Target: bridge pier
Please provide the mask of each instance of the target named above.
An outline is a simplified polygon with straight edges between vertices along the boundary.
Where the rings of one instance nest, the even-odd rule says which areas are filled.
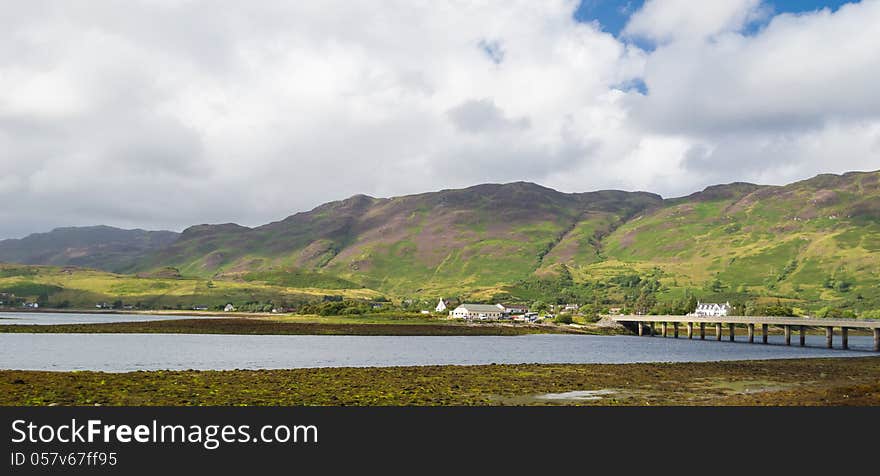
[[[835,326],[840,329],[841,349],[849,349],[849,329],[870,329],[873,333],[873,350],[880,353],[880,325],[877,321],[833,318],[824,319],[766,316],[730,316],[717,319],[707,316],[691,316],[658,315],[652,316],[631,315],[629,316],[610,316],[614,321],[624,323],[630,330],[635,331],[633,324],[637,325],[638,336],[656,336],[662,332],[663,337],[679,338],[680,324],[685,324],[688,340],[694,339],[695,327],[699,324],[699,339],[706,340],[706,324],[715,326],[715,340],[722,341],[724,336],[723,327],[727,326],[731,343],[736,341],[737,326],[745,326],[747,342],[754,345],[756,338],[756,326],[761,325],[762,343],[769,343],[769,326],[780,327],[784,330],[784,345],[791,346],[793,330],[799,333],[799,345],[804,348],[807,343],[807,329],[812,328],[825,330],[825,348],[834,349],[834,340]],[[670,323],[672,328],[670,337]]]

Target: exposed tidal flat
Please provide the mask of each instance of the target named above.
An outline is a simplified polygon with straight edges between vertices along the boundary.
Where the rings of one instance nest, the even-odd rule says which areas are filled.
[[[0,405],[435,405],[880,405],[880,358],[850,358],[846,359],[809,359],[688,363],[644,363],[638,364],[431,366],[376,368],[318,368],[277,370],[185,371],[159,371],[120,373],[84,372],[0,371]]]

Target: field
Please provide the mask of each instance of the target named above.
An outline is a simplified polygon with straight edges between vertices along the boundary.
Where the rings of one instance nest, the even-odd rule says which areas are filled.
[[[302,369],[242,371],[156,371],[131,373],[0,371],[0,405],[222,405],[226,406],[245,405],[880,405],[880,358],[815,359],[701,363],[600,365],[517,365]],[[587,392],[573,395],[566,392]]]
[[[282,304],[320,299],[328,295],[349,299],[372,299],[380,297],[380,293],[369,289],[348,287],[327,289],[315,287],[290,287],[277,275],[249,277],[241,280],[218,280],[198,278],[140,276],[117,274],[81,268],[65,267],[5,265],[0,264],[0,292],[12,293],[28,300],[41,302],[41,307],[94,309],[97,303],[113,303],[117,301],[142,309],[190,309],[194,306],[206,306],[211,309],[220,309],[227,303],[239,304],[249,302]],[[277,284],[271,284],[256,278],[265,278]],[[344,281],[331,281],[326,282],[344,284]]]

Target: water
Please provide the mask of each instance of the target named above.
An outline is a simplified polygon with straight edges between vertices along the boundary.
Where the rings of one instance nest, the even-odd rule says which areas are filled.
[[[0,368],[61,371],[92,370],[115,372],[168,369],[278,369],[282,368],[500,364],[505,363],[601,363],[680,362],[799,358],[877,356],[871,351],[872,338],[867,336],[849,336],[850,345],[854,350],[824,349],[824,336],[807,336],[809,348],[781,346],[783,336],[771,336],[772,345],[626,336],[545,335],[505,336],[319,336],[140,334],[0,334]]]
[[[120,314],[65,313],[0,312],[0,325],[20,324],[25,325],[77,324],[100,323],[129,322],[139,322],[199,318],[210,318],[210,316],[164,315]]]

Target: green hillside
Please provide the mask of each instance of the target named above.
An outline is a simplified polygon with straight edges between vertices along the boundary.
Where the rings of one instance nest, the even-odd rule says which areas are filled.
[[[285,307],[323,300],[326,295],[351,300],[369,300],[379,298],[381,294],[369,289],[336,288],[329,286],[338,282],[318,283],[326,286],[305,286],[287,282],[267,282],[260,280],[214,280],[202,278],[121,275],[88,269],[68,267],[0,265],[0,306],[19,306],[26,302],[38,302],[42,308],[93,308],[101,302],[119,308],[130,306],[135,309],[176,309],[189,310],[196,306],[204,306],[211,310],[220,310],[229,302],[244,310],[269,310],[274,306]]]
[[[599,308],[620,306],[646,312],[681,312],[696,300],[730,300],[740,312],[808,310],[813,313],[853,312],[868,316],[880,306],[880,172],[855,172],[842,175],[823,175],[785,186],[765,186],[741,183],[714,186],[685,197],[667,199],[645,192],[604,191],[568,194],[530,183],[492,184],[384,199],[358,195],[252,229],[233,224],[193,226],[172,242],[148,251],[113,254],[106,262],[132,261],[125,268],[147,279],[223,283],[236,288],[335,289],[402,297],[434,298],[444,296],[478,300],[577,302]],[[61,286],[65,283],[7,278],[7,284]],[[90,266],[109,269],[95,252]]]
[[[176,267],[185,275],[220,278],[234,276],[246,271],[301,273],[303,269],[319,275],[331,275],[370,288],[405,294],[462,292],[514,282],[531,275],[545,265],[585,254],[580,250],[554,252],[572,244],[577,247],[581,239],[606,232],[636,212],[661,203],[661,197],[651,194],[608,191],[579,194],[565,194],[533,184],[515,183],[502,185],[488,185],[387,199],[359,196],[323,205],[311,211],[294,215],[284,220],[253,229],[230,225],[194,227],[184,231],[179,240],[144,264],[143,270],[166,266]]]
[[[880,172],[820,176],[783,187],[759,186],[740,184],[713,187],[687,197],[668,201],[663,207],[634,218],[618,228],[603,241],[607,257],[622,264],[663,270],[665,283],[671,288],[711,289],[717,295],[777,297],[810,303],[822,302],[833,305],[860,308],[878,307],[880,291]]]

